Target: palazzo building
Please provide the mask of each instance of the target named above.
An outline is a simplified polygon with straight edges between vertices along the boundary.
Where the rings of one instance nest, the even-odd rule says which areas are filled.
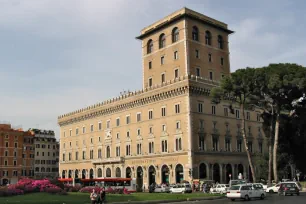
[[[234,112],[230,111],[228,102],[224,101],[219,104],[212,104],[210,94],[211,89],[219,85],[219,80],[230,73],[229,45],[228,36],[233,33],[226,24],[186,8],[183,8],[143,29],[137,39],[142,40],[143,87],[140,91],[129,92],[120,96],[58,117],[58,123],[60,127],[60,161],[59,170],[61,178],[135,177],[139,186],[147,186],[154,182],[159,183],[177,183],[183,180],[191,181],[197,179],[213,180],[223,183],[228,182],[230,178],[237,178],[240,172],[247,179],[250,171],[240,129],[241,117],[239,106],[233,105]],[[246,110],[246,128],[249,150],[254,154],[263,154],[268,148],[262,131],[259,112]]]

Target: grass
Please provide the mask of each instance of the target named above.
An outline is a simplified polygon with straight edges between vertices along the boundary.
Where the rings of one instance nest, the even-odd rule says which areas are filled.
[[[9,197],[0,197],[0,203],[3,204],[19,203],[24,204],[64,204],[62,203],[69,204],[81,204],[90,203],[89,194],[87,193],[70,193],[67,195],[53,195],[45,193],[32,193],[34,194],[29,194],[17,196]],[[117,194],[107,195],[105,201],[112,202],[136,201],[162,200],[169,200],[182,199],[192,198],[209,197],[217,195],[205,194],[201,193],[183,194],[178,194],[156,193],[135,193],[128,195]]]

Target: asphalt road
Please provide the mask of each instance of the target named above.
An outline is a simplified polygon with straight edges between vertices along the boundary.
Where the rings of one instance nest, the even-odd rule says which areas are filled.
[[[306,193],[304,192],[299,196],[293,195],[295,196],[280,196],[276,194],[270,195],[271,194],[267,194],[267,196],[264,200],[260,200],[258,199],[249,201],[239,200],[233,201],[226,199],[212,200],[200,201],[180,202],[180,204],[203,204],[229,204],[241,203],[254,204],[269,204],[273,203],[278,204],[306,204]],[[174,204],[179,204],[178,202]]]

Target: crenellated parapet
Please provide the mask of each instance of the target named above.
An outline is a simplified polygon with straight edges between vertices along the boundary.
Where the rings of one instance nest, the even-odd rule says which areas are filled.
[[[68,124],[85,120],[99,116],[112,114],[121,111],[152,103],[163,100],[190,92],[196,94],[209,95],[211,88],[219,85],[219,82],[210,80],[208,79],[191,75],[187,75],[179,78],[173,79],[161,84],[157,84],[151,87],[144,89],[128,93],[118,97],[113,98],[97,104],[93,105],[62,115],[58,117],[58,124],[61,126]]]

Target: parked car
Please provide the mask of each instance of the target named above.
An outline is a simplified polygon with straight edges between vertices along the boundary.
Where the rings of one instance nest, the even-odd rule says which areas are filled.
[[[265,197],[265,191],[264,193],[263,189],[256,189],[251,185],[247,184],[243,184],[241,185],[237,185],[230,187],[230,188],[227,192],[227,198],[233,200],[231,201],[235,201],[235,199],[240,199],[249,200],[253,198],[257,198],[264,199]]]
[[[214,193],[212,194],[216,193],[225,194],[229,188],[229,185],[227,184],[218,184],[214,187],[210,188],[210,193]]]
[[[182,183],[184,184],[178,184],[174,186],[171,188],[170,189],[170,193],[192,193],[192,189],[190,184],[186,183]]]
[[[283,182],[285,183],[281,183],[279,188],[278,193],[280,195],[285,195],[283,196],[289,195],[287,194],[293,195],[295,194],[299,196],[299,189],[297,185],[293,182]]]
[[[279,189],[280,185],[280,183],[275,185],[274,185],[266,189],[266,192],[269,193],[277,193]]]
[[[169,193],[170,191],[170,187],[169,187],[165,185],[156,185],[154,191],[156,193]]]
[[[236,185],[245,184],[247,183],[246,180],[240,179],[236,180],[230,180],[229,185],[229,187]]]
[[[266,190],[267,189],[267,185],[265,185],[261,183],[250,183],[250,185],[253,185],[251,186],[257,189],[261,189]]]

